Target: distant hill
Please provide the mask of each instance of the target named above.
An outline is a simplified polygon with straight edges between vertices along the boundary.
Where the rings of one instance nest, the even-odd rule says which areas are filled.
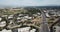
[[[24,8],[34,8],[32,7],[39,8],[45,8],[50,9],[48,8],[55,9],[60,9],[60,6],[28,6]]]
[[[22,6],[24,7],[28,7],[33,8],[31,7],[42,8],[59,8],[60,10],[60,6],[56,5],[49,5],[47,6]],[[19,7],[23,7],[21,6],[12,6],[0,5],[0,8],[12,8]]]

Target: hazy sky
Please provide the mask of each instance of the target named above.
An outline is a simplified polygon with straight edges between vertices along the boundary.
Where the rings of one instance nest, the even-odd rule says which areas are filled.
[[[0,5],[12,6],[43,6],[54,5],[60,5],[60,0],[0,0]]]

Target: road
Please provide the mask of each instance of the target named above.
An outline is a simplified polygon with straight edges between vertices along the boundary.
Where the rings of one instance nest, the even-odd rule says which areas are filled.
[[[39,32],[49,32],[48,23],[46,19],[46,16],[43,10],[42,9],[38,9],[41,11],[42,17],[42,21],[40,27],[41,25],[41,27]]]

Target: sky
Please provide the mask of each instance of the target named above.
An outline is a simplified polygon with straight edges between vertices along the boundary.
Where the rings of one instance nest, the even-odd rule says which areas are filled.
[[[60,4],[60,0],[0,0],[0,6],[4,5],[2,6],[6,5],[4,6],[49,6],[52,5],[50,6],[55,5],[59,6]]]

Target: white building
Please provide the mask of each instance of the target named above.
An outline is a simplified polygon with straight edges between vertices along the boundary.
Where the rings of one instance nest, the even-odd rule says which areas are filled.
[[[8,18],[9,19],[13,18],[13,15],[9,15]]]
[[[4,30],[0,31],[1,32],[13,32],[10,30],[2,29]]]
[[[30,30],[30,32],[35,32],[36,30],[37,29],[34,29]]]
[[[26,27],[24,28],[20,28],[19,27],[18,32],[29,32],[30,27]]]
[[[0,18],[0,22],[2,20],[1,16]]]
[[[1,23],[0,21],[0,27],[4,27],[6,25],[6,21],[2,21]]]
[[[60,27],[58,26],[53,26],[57,29],[53,29],[56,31],[54,32],[60,32]]]

